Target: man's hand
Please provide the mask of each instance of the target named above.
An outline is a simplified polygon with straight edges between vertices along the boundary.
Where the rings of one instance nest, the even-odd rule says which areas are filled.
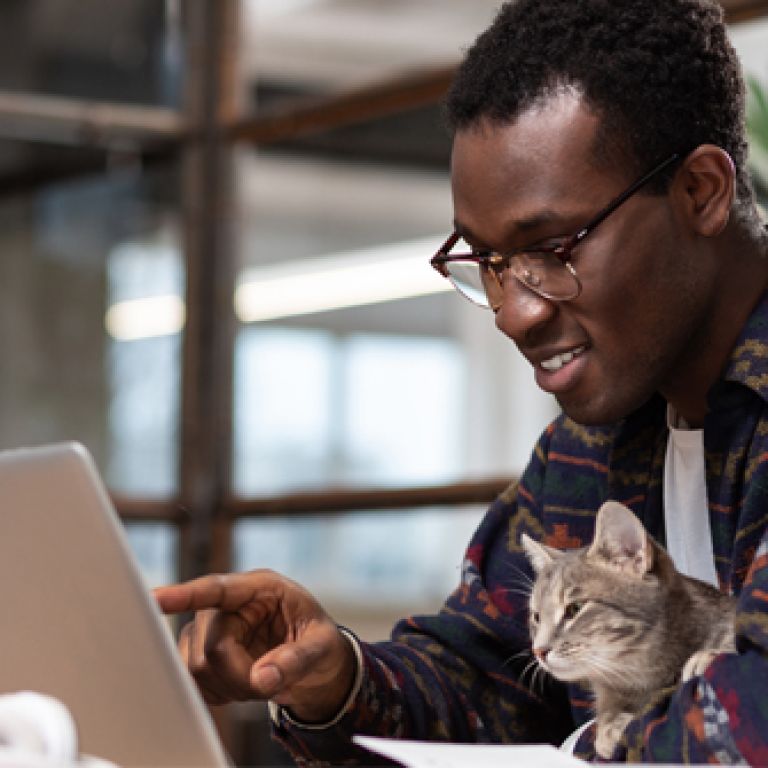
[[[356,661],[352,647],[314,597],[298,584],[272,571],[256,570],[247,573],[205,576],[182,584],[157,588],[154,593],[162,611],[167,614],[194,612],[195,618],[181,630],[178,644],[181,655],[208,703],[216,705],[235,700],[270,699],[288,708],[297,719],[310,723],[327,721],[336,714],[349,694],[355,677]]]

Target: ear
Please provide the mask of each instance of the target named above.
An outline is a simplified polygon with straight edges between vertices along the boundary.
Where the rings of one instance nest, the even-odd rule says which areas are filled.
[[[712,144],[703,144],[698,147],[685,158],[672,184],[674,193],[694,231],[705,237],[713,237],[721,233],[729,221],[735,191],[735,167],[730,155],[724,150]]]
[[[546,546],[534,540],[526,534],[524,532],[521,536],[521,543],[534,570],[537,574],[545,567],[553,562],[561,553],[557,550]]]
[[[650,538],[639,519],[626,507],[618,502],[608,501],[603,504],[597,513],[594,539],[587,552],[588,558],[632,576],[642,577],[653,568],[653,546]]]

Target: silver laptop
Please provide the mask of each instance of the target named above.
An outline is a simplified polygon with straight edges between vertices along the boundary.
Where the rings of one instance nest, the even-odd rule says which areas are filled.
[[[121,766],[224,766],[229,765],[208,713],[178,655],[171,634],[138,571],[122,529],[90,456],[81,445],[70,443],[39,448],[0,452],[0,605],[2,609],[2,638],[0,642],[0,693],[30,690],[52,695],[69,707],[77,725],[81,752],[115,762]]]

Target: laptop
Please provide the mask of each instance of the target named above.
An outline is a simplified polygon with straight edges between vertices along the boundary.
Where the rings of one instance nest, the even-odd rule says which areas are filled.
[[[35,691],[58,698],[71,711],[77,727],[80,752],[114,762],[123,768],[154,766],[229,766],[206,707],[179,656],[167,624],[142,579],[117,516],[89,453],[79,444],[69,443],[35,448],[0,452],[0,605],[2,609],[2,638],[0,642],[0,692]]]

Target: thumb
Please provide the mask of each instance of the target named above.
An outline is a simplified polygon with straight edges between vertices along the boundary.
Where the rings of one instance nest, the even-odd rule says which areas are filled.
[[[334,716],[347,698],[353,686],[357,670],[357,659],[352,643],[334,625],[332,631],[278,646],[257,660],[251,667],[251,687],[273,686],[270,692],[262,694],[281,705],[288,706],[295,715],[306,722],[323,722]]]
[[[263,655],[252,664],[250,676],[252,688],[266,693],[268,687],[271,691],[267,696],[272,696],[285,688],[289,688],[312,674],[319,661],[325,654],[324,650],[316,643],[304,641],[284,643]]]

